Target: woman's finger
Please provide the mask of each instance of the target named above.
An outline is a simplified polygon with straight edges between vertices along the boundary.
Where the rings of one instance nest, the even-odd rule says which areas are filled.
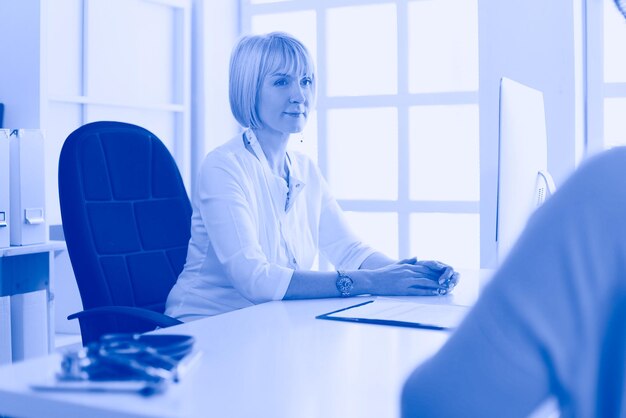
[[[438,282],[443,285],[444,284],[448,285],[450,281],[451,281],[454,274],[454,270],[450,267],[448,267],[444,269],[444,270],[440,277],[439,276]]]
[[[417,257],[410,257],[412,258],[403,259],[397,262],[396,264],[409,264],[414,265],[418,262]]]
[[[437,289],[441,289],[445,288],[445,287],[438,284],[438,282],[428,279],[418,278],[420,279],[413,279],[408,283],[412,283],[408,286],[411,288],[420,288]]]
[[[430,296],[437,295],[441,296],[447,294],[448,290],[440,287],[435,289],[426,287],[422,287],[415,285],[417,286],[411,286],[411,289],[407,293],[412,296]]]
[[[418,274],[422,277],[428,278],[428,279],[437,281],[442,273],[437,271],[436,271],[424,266],[420,264],[411,265],[413,264],[407,264],[402,266],[408,269],[414,273]]]
[[[460,276],[458,272],[454,272],[448,284],[448,286],[451,290],[453,288],[457,285]]]
[[[419,262],[420,264],[425,266],[433,270],[437,270],[438,271],[450,267],[450,266],[435,260],[424,260]]]

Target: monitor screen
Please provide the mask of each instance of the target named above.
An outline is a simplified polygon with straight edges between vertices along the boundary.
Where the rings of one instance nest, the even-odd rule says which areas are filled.
[[[547,141],[545,112],[542,92],[507,78],[502,78],[500,88],[498,187],[496,227],[496,235],[498,262],[502,262],[524,228],[529,216],[554,190],[554,184],[547,170]]]

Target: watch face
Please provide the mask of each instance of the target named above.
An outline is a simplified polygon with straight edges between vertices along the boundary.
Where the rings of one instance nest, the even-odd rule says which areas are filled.
[[[336,284],[338,289],[342,296],[349,296],[353,286],[353,280],[349,277],[344,275],[340,275],[337,280]]]

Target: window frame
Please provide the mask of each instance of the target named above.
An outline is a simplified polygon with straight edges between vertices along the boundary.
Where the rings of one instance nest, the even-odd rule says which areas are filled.
[[[328,129],[328,110],[353,108],[392,107],[397,109],[398,123],[398,143],[397,200],[377,200],[337,199],[343,210],[357,212],[377,212],[397,214],[398,244],[398,255],[400,259],[412,256],[410,218],[412,214],[427,213],[468,214],[480,215],[480,200],[470,201],[455,200],[451,201],[415,200],[410,198],[409,171],[410,161],[410,120],[409,116],[410,108],[415,106],[456,105],[472,105],[479,106],[479,90],[427,93],[409,93],[409,3],[416,0],[292,0],[274,3],[251,4],[250,0],[240,0],[240,29],[242,33],[250,32],[253,15],[314,10],[316,15],[317,71],[319,75],[317,104],[318,156],[318,165],[322,173],[332,185],[332,178],[328,178],[329,173],[328,160],[328,145],[325,140],[325,133]],[[325,33],[326,23],[326,9],[336,7],[378,5],[380,4],[392,4],[396,5],[398,58],[397,75],[398,84],[397,94],[326,97],[326,85],[327,57]],[[480,246],[481,226],[475,245]],[[476,267],[480,265],[480,257],[475,262]],[[480,188],[480,171],[479,169],[478,187]]]

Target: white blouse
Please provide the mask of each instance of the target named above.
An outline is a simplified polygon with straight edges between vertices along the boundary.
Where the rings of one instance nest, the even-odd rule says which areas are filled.
[[[192,203],[191,237],[185,266],[167,300],[165,313],[184,321],[222,313],[269,301],[283,299],[295,269],[310,270],[319,251],[339,269],[356,270],[375,250],[359,241],[349,228],[340,208],[315,164],[303,154],[289,151],[287,157],[289,168],[288,182],[273,174],[256,138],[250,129],[242,135],[238,135],[206,156],[200,170]],[[244,137],[250,148],[246,148]]]

